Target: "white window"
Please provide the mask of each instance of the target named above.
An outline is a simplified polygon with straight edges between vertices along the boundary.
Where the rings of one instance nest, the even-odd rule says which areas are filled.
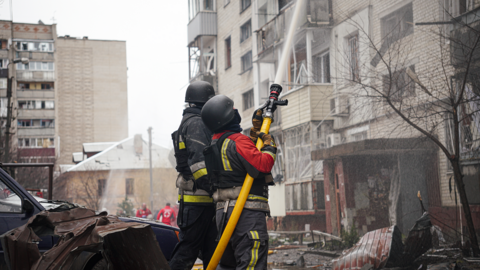
[[[45,109],[54,109],[54,101],[45,101]]]
[[[314,72],[314,81],[318,83],[329,83],[331,82],[330,77],[330,62],[329,51],[322,53],[315,56],[314,59],[313,74]]]

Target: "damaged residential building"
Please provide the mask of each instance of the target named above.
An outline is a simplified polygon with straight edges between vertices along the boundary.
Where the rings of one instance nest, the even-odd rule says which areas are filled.
[[[425,37],[427,32],[442,31],[445,35],[460,32],[461,24],[453,22],[460,18],[472,24],[480,3],[472,0],[412,1],[389,0],[384,1],[306,0],[292,46],[292,50],[284,76],[282,99],[288,99],[290,104],[277,110],[271,130],[279,144],[276,164],[273,173],[277,186],[270,188],[271,227],[284,230],[303,230],[306,226],[338,235],[354,226],[361,233],[395,224],[407,232],[422,213],[417,194],[421,195],[424,205],[432,214],[432,222],[440,226],[465,227],[464,217],[460,215],[459,201],[455,202],[456,188],[452,182],[453,172],[445,155],[437,146],[416,130],[410,127],[381,102],[374,102],[371,96],[362,92],[365,86],[378,85],[379,91],[385,91],[388,80],[388,70],[381,61],[386,54],[395,60],[395,102],[419,99],[417,106],[427,106],[421,102],[426,94],[412,78],[430,83],[441,78],[442,74],[437,70],[443,60],[450,64],[450,51],[448,42]],[[207,80],[213,84],[217,93],[226,95],[233,99],[243,118],[242,125],[246,133],[251,126],[251,115],[266,99],[278,68],[278,64],[296,1],[280,0],[189,0],[190,21],[188,25],[189,50],[194,49],[196,53],[189,56],[191,80]],[[475,224],[480,228],[480,168],[479,114],[461,122],[461,140],[463,173]],[[452,131],[449,119],[442,119],[435,127],[434,136],[447,145],[452,145]],[[408,44],[408,51],[391,56],[400,44]],[[465,104],[463,109],[472,112],[478,109],[478,103]],[[471,95],[478,94],[473,79],[470,79]],[[460,69],[446,71],[449,78],[461,73]],[[421,22],[431,22],[427,25],[415,25]]]
[[[12,77],[11,112],[10,144],[11,160],[19,162],[55,162],[59,164],[72,164],[72,153],[80,151],[82,142],[118,141],[128,136],[126,41],[91,40],[87,37],[79,38],[67,36],[57,37],[56,24],[47,25],[40,21],[38,24],[16,23],[9,21],[0,21],[0,111],[2,129],[2,144],[5,139],[4,134],[7,121],[7,76]]]

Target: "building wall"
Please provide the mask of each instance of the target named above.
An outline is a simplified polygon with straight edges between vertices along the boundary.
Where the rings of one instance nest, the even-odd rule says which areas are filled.
[[[65,199],[94,209],[95,202],[98,206],[97,210],[103,210],[104,207],[111,214],[117,213],[118,205],[127,197],[133,204],[134,208],[140,208],[142,203],[146,202],[149,209],[150,207],[150,175],[148,169],[133,169],[129,170],[124,170],[98,171],[94,170],[67,172],[60,177],[58,181],[65,181],[67,185]],[[173,205],[176,203],[178,194],[175,185],[176,171],[172,168],[153,168],[153,188],[154,208],[150,210],[154,213],[163,208],[168,201]],[[126,179],[133,179],[134,185],[133,189],[134,193],[129,195],[126,194]],[[106,179],[106,185],[102,196],[98,196],[98,179]],[[90,195],[90,200],[87,194],[87,190]]]
[[[241,13],[240,0],[232,0],[224,7],[224,1],[217,1],[217,53],[218,93],[230,97],[234,102],[235,106],[241,115],[243,120],[241,124],[244,129],[251,127],[251,117],[255,106],[247,110],[243,110],[243,105],[242,94],[254,88],[253,78],[254,68],[242,73],[242,66],[241,57],[251,49],[253,58],[253,42],[254,36],[252,23],[252,35],[240,44],[240,38],[241,34],[240,27],[252,17],[253,11],[253,3]],[[231,38],[231,56],[232,66],[226,69],[226,61],[225,40],[230,36]]]
[[[119,141],[128,136],[127,72],[126,55],[126,41],[106,41],[69,38],[62,37],[57,40],[58,91],[57,100],[58,135],[60,143],[60,164],[71,164],[72,153],[82,151],[82,143],[89,142]]]

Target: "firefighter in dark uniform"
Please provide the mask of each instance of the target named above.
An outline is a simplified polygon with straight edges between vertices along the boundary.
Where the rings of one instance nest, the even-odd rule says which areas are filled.
[[[169,264],[172,270],[179,270],[192,269],[200,250],[205,270],[216,247],[215,239],[217,231],[214,219],[215,213],[214,202],[211,196],[213,192],[209,183],[203,153],[203,149],[210,144],[212,134],[202,121],[200,114],[204,104],[216,94],[213,88],[208,82],[198,81],[190,84],[186,92],[185,101],[190,106],[183,111],[183,118],[178,130],[171,135],[174,143],[175,156],[177,163],[176,169],[179,173],[176,184],[179,189],[178,199],[180,203],[180,207],[177,220],[180,231],[179,237],[180,241],[174,249],[172,258]]]
[[[262,122],[260,109],[254,116],[253,127],[251,131],[251,138],[240,133],[242,129],[240,126],[241,118],[237,110],[233,108],[234,103],[229,97],[218,95],[209,100],[202,109],[202,119],[207,127],[214,133],[211,146],[204,150],[207,167],[211,180],[215,183],[216,189],[213,197],[217,204],[216,220],[219,232],[221,233],[231,214],[234,207],[247,173],[254,178],[253,184],[246,203],[227,247],[221,259],[217,269],[267,269],[268,239],[266,217],[269,213],[268,196],[268,185],[273,182],[270,173],[276,159],[276,146],[270,135],[259,132]],[[257,140],[258,135],[264,142],[264,146],[259,152],[253,141]]]

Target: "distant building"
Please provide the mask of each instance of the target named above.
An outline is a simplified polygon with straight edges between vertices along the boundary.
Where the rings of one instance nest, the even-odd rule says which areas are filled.
[[[7,76],[14,77],[12,84],[12,99],[11,147],[12,151],[11,158],[20,162],[47,162],[56,161],[60,164],[71,164],[71,153],[81,151],[82,142],[117,141],[128,136],[128,128],[126,46],[126,41],[112,41],[90,40],[86,37],[79,39],[66,36],[57,38],[56,25],[17,23],[9,21],[0,21],[0,112],[2,131],[5,131],[7,112]],[[14,60],[18,61],[28,59],[28,63],[8,64]]]
[[[118,209],[118,204],[127,198],[138,208],[144,201],[150,209],[150,180],[148,142],[143,141],[140,134],[114,143],[102,143],[84,144],[84,151],[86,159],[73,166],[61,166],[64,171],[58,180],[66,184],[65,199],[98,210],[106,209],[111,213],[115,214]],[[153,185],[154,207],[151,212],[159,210],[168,202],[175,204],[177,194],[175,185],[176,171],[170,160],[172,160],[171,151],[158,145],[152,144]],[[87,155],[103,147],[107,148],[89,157]]]

